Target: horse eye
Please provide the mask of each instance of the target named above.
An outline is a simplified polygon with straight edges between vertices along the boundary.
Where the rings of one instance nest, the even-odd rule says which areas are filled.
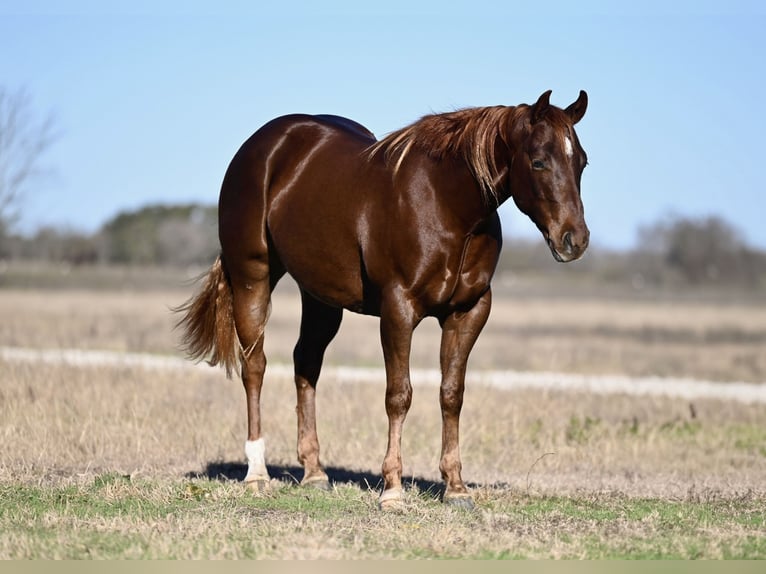
[[[532,161],[532,168],[536,170],[543,170],[545,167],[545,163],[541,160],[537,159]]]

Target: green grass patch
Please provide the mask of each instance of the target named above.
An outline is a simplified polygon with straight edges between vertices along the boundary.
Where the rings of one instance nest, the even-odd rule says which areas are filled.
[[[427,493],[408,491],[404,510],[387,514],[377,509],[377,494],[351,485],[338,485],[328,493],[287,484],[262,497],[250,495],[240,483],[208,480],[167,481],[135,480],[116,474],[105,474],[84,485],[48,486],[21,484],[0,484],[0,558],[24,559],[143,558],[466,558],[489,559],[552,558],[688,559],[693,558],[766,558],[766,500],[757,496],[699,502],[635,499],[619,496],[535,496],[499,489],[485,489],[477,491],[477,510],[469,512],[446,507]]]
[[[758,425],[748,424],[738,424],[729,427],[728,432],[733,442],[735,449],[762,457],[766,457],[766,428]]]

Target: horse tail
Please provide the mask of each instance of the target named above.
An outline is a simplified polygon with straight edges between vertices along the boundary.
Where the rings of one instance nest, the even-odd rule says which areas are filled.
[[[220,254],[206,275],[202,289],[185,303],[173,310],[184,315],[175,326],[182,329],[181,347],[190,359],[198,361],[208,357],[208,362],[211,366],[220,365],[224,367],[227,377],[231,378],[232,373],[238,366],[238,341],[234,319],[232,288],[224,263]]]

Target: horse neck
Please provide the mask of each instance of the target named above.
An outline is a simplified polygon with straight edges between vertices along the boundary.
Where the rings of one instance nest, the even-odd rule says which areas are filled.
[[[482,182],[475,178],[474,179],[480,194],[483,198],[486,210],[488,215],[495,211],[506,201],[511,197],[512,193],[510,181],[513,158],[512,152],[507,145],[502,139],[498,138],[495,145],[494,156],[494,163],[496,170],[493,180],[491,192],[482,188]]]
[[[506,107],[499,123],[489,131],[494,132],[494,142],[490,144],[483,144],[493,146],[489,160],[482,160],[484,173],[484,178],[479,174],[475,174],[477,183],[487,205],[493,212],[513,195],[510,183],[514,157],[520,153],[523,142],[527,135],[528,123],[528,106],[523,106]],[[491,176],[491,182],[486,180]]]
[[[514,109],[517,113],[513,116],[513,120],[507,132],[497,139],[495,143],[494,157],[498,172],[494,187],[496,198],[495,210],[513,196],[515,189],[519,182],[513,183],[513,167],[517,157],[521,158],[523,154],[523,144],[528,134],[528,120],[525,114],[527,106],[520,106]]]
[[[502,197],[499,203],[492,197],[487,197],[482,188],[481,182],[476,178],[467,162],[458,158],[442,159],[440,169],[437,170],[440,180],[437,184],[441,190],[441,197],[458,219],[462,221],[466,232],[469,233],[480,226],[496,213],[498,206],[508,197]]]

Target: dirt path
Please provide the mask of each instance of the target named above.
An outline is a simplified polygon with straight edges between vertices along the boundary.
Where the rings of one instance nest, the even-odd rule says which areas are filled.
[[[766,404],[766,384],[706,381],[684,378],[630,377],[618,375],[586,375],[550,372],[527,372],[504,370],[475,370],[467,375],[467,384],[479,384],[506,390],[530,388],[609,394],[660,396],[688,399],[699,399],[703,398],[734,401],[755,404]],[[0,360],[11,362],[42,362],[48,364],[65,364],[75,366],[114,366],[137,367],[149,369],[174,369],[209,368],[206,364],[196,365],[178,357],[136,353],[71,349],[37,349],[22,347],[0,347]],[[344,382],[375,383],[383,381],[383,369],[340,366],[325,366],[323,377]],[[434,386],[440,383],[440,375],[437,370],[425,369],[412,369],[411,376],[413,385]],[[292,377],[293,369],[291,365],[269,363],[267,376]]]

